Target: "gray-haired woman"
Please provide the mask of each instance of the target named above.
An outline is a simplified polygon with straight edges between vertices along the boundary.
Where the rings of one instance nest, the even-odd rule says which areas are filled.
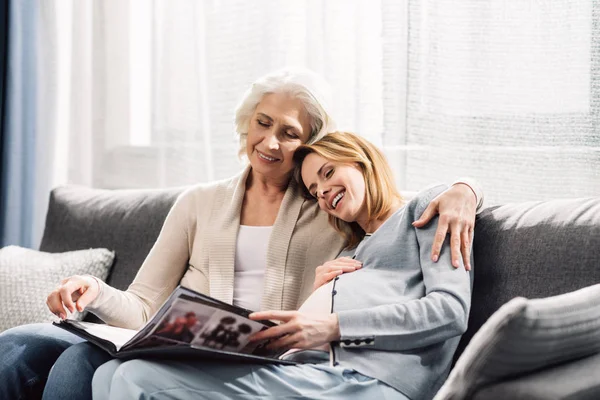
[[[241,173],[227,180],[194,186],[180,196],[169,213],[159,236],[132,284],[126,291],[117,290],[91,276],[73,276],[66,279],[48,296],[48,308],[63,319],[69,311],[90,310],[108,324],[133,329],[141,328],[178,284],[210,295],[221,300],[255,310],[294,310],[307,298],[312,289],[316,267],[335,258],[344,246],[342,239],[328,224],[327,215],[319,210],[315,203],[306,201],[292,178],[294,152],[301,144],[315,142],[334,128],[328,108],[328,86],[320,77],[306,70],[285,70],[270,74],[258,80],[248,89],[236,111],[235,123],[240,140],[240,153],[248,157],[248,165]],[[0,367],[0,398],[21,398],[43,394],[44,398],[90,398],[92,376],[97,367],[110,359],[108,355],[81,339],[49,324],[35,324],[12,329],[0,334],[0,353],[4,354]],[[433,245],[432,256],[435,260],[448,230],[453,236],[453,259],[459,266],[461,238],[463,243],[463,258],[468,265],[470,235],[474,222],[477,199],[471,185],[455,184],[435,200],[418,225],[440,211],[439,242]],[[353,268],[345,263],[327,264],[331,272]]]

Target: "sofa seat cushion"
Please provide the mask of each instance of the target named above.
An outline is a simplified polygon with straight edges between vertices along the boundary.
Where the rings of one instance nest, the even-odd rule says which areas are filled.
[[[106,249],[92,249],[53,254],[38,251],[14,246],[8,246],[0,250],[0,332],[10,328],[24,324],[40,322],[50,322],[58,319],[47,308],[46,299],[50,292],[55,289],[62,279],[74,275],[91,274],[105,281],[109,273],[114,257],[114,252]],[[77,312],[71,318],[80,319],[84,316]]]
[[[471,398],[476,391],[486,385],[541,370],[562,363],[595,354],[600,352],[600,285],[594,285],[571,293],[546,298],[529,300],[519,297],[510,301],[493,314],[475,335],[457,362],[448,379],[435,397],[436,400]]]

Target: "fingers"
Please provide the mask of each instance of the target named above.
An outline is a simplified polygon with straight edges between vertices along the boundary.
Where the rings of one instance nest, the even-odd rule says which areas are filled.
[[[83,292],[79,298],[76,302],[76,307],[79,312],[82,312],[89,303],[95,299],[96,295],[92,289],[88,288],[89,289],[85,290],[84,291],[82,287],[82,292]]]
[[[418,228],[422,227],[439,212],[439,220],[431,252],[431,258],[436,263],[439,259],[440,253],[448,233],[450,233],[450,244],[451,262],[454,267],[458,268],[462,259],[467,270],[470,270],[470,257],[474,223],[475,217],[475,206],[472,200],[473,192],[468,185],[455,185],[445,191],[432,201],[417,221],[413,222],[413,226]]]
[[[79,290],[79,295],[77,300],[76,298],[76,306],[78,311],[82,312],[92,301],[96,299],[100,291],[100,286],[99,282],[95,277],[91,276],[83,276],[82,278],[87,284],[86,286],[82,286]]]
[[[461,249],[461,227],[459,223],[454,223],[451,227],[451,236],[450,240],[451,250],[451,259],[452,265],[456,268],[460,267]]]
[[[442,216],[440,216],[438,224],[433,243],[431,257],[434,262],[438,261],[441,249],[446,237],[448,230],[448,226],[447,219]]]
[[[344,272],[341,270],[335,270],[337,271],[332,271],[324,274],[318,275],[315,279],[313,290],[317,289],[323,285],[329,282],[337,276],[341,275]]]
[[[469,229],[469,247],[473,244],[474,234],[474,230],[473,226],[470,226]]]
[[[328,262],[316,268],[315,273],[315,279],[313,287],[313,290],[315,290],[343,273],[352,272],[362,267],[362,262],[348,257],[343,257]]]
[[[267,311],[260,311],[252,313],[248,316],[252,320],[275,320],[283,322],[286,322],[295,316],[297,312],[295,311],[280,311],[271,310]]]
[[[248,339],[252,342],[276,338],[293,331],[292,324],[286,323],[297,315],[297,311],[260,311],[249,314],[249,318],[252,320],[275,320],[283,322],[281,325],[275,326],[259,332],[253,335]]]
[[[317,274],[315,275],[323,275],[332,272],[336,271],[347,272],[352,272],[362,267],[362,263],[361,263],[357,261],[352,264],[346,265],[337,265],[323,266],[323,268],[317,269],[315,273]]]
[[[287,332],[285,330],[284,324],[278,326],[272,327],[262,331],[258,332],[253,335],[249,337],[249,341],[252,342],[260,341],[278,338]]]
[[[248,339],[253,342],[272,339],[276,339],[280,337],[289,333],[294,332],[298,330],[296,324],[290,323],[283,323],[283,324],[266,329],[255,334]]]
[[[266,348],[273,349],[279,349],[283,348],[286,349],[294,347],[299,347],[299,343],[303,338],[302,332],[297,332],[293,334],[288,334],[270,343]]]
[[[66,310],[64,309],[62,301],[61,302],[60,297],[58,290],[54,290],[47,298],[46,303],[50,311],[57,316],[62,319],[66,319]]]
[[[66,309],[73,313],[75,312],[75,304],[72,298],[73,293],[79,290],[79,286],[73,281],[68,281],[67,283],[63,284],[59,290],[60,297]]]
[[[413,226],[419,228],[425,226],[434,216],[438,214],[438,202],[434,199],[428,206],[422,214],[420,218],[412,223]]]
[[[347,262],[352,263],[356,261],[358,261],[354,259],[354,258],[346,256],[342,257],[340,257],[334,260],[328,262]]]
[[[461,251],[465,268],[467,271],[471,271],[470,258],[471,249],[470,242],[470,236],[469,229],[463,229],[463,232],[461,234],[461,239],[462,237],[461,244]]]
[[[342,266],[353,266],[362,265],[362,263],[358,260],[351,258],[347,257],[343,257],[335,260],[329,261],[323,264],[320,268],[325,269]]]
[[[81,308],[76,306],[75,302],[81,300],[82,295],[88,293],[89,284],[83,277],[74,276],[62,280],[60,285],[55,290],[51,292],[47,299],[46,303],[51,312],[63,319],[67,318],[67,310],[72,313],[73,313]],[[84,299],[86,305],[95,297],[93,291],[90,291]]]

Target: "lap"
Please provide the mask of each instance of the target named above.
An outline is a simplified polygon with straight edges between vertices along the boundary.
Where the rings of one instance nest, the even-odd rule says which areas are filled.
[[[327,364],[300,364],[295,366],[230,363],[211,361],[192,362],[137,360],[125,361],[113,360],[100,367],[94,377],[94,398],[103,399],[147,398],[162,397],[185,399],[191,398],[224,399],[275,398],[279,399],[324,398],[355,398],[406,399],[403,395],[392,388],[374,379],[341,367],[331,367]]]
[[[49,344],[68,347],[73,344],[84,342],[80,337],[49,323],[37,323],[24,325],[9,329],[0,334],[0,344],[12,342],[16,343]]]

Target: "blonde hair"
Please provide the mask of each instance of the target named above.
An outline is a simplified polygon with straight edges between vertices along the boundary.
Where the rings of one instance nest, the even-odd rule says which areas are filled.
[[[314,153],[333,163],[356,164],[362,172],[366,189],[365,197],[367,213],[369,221],[381,218],[390,212],[394,205],[403,200],[395,185],[392,171],[383,153],[374,145],[358,135],[348,132],[335,132],[327,135],[313,144],[301,145],[294,154],[294,159],[296,166],[294,174],[297,181],[303,189],[304,195],[310,198],[315,199],[308,191],[301,178],[301,167],[304,160],[309,154]],[[365,232],[356,221],[349,223],[329,214],[329,220],[332,225],[346,240],[348,249],[353,248],[364,238]]]
[[[235,111],[235,128],[239,143],[238,156],[243,157],[246,151],[247,137],[251,119],[258,105],[265,95],[275,93],[286,94],[302,102],[310,118],[311,131],[307,143],[312,143],[318,140],[328,133],[335,130],[335,124],[329,109],[330,97],[330,88],[328,83],[319,75],[307,69],[299,68],[288,68],[272,72],[256,80],[247,90],[242,97]]]

